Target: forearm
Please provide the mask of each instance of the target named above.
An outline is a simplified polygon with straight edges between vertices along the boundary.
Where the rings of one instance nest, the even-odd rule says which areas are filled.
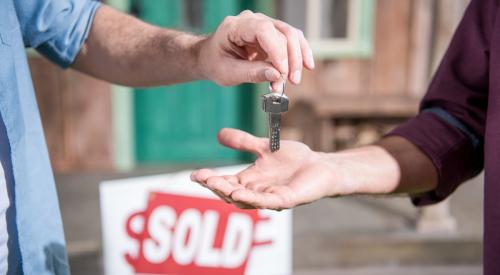
[[[198,53],[199,46],[203,38],[198,36],[152,26],[135,18],[114,10],[106,6],[102,6],[96,13],[87,41],[81,50],[73,66],[76,69],[101,79],[126,86],[151,86],[164,85],[195,80],[202,78],[197,65]]]
[[[389,137],[383,139],[375,145],[367,146],[335,153],[322,155],[331,166],[332,175],[336,178],[332,183],[331,193],[335,195],[374,194],[408,193],[412,194],[425,192],[435,189],[437,185],[438,179],[437,171],[430,159],[412,143],[401,137]]]

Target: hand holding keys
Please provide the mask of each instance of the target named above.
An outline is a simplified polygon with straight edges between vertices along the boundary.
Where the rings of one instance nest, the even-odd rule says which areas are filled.
[[[273,92],[266,94],[262,96],[262,109],[267,113],[269,117],[268,121],[269,133],[269,140],[270,151],[273,152],[280,150],[280,137],[281,117],[281,113],[288,111],[288,103],[289,105],[288,97],[284,93],[285,84],[286,78],[283,78],[283,84],[281,93],[279,92]]]

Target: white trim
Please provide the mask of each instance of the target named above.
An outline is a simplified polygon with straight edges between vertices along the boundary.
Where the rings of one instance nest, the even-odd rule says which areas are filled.
[[[321,14],[321,5],[320,0],[308,0],[306,3],[306,31],[307,38],[310,40],[316,40],[320,38],[321,28],[321,19],[319,15]]]
[[[362,20],[363,0],[348,0],[348,10],[346,38],[321,38],[321,8],[322,10],[321,0],[306,0],[305,23],[306,35],[315,54],[324,57],[340,55],[341,56],[355,55],[365,51],[370,52],[369,46],[363,43],[360,31],[362,28],[361,24]]]

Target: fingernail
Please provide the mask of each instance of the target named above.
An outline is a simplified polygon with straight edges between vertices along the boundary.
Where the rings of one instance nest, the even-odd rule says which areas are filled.
[[[311,68],[314,68],[315,66],[314,58],[312,50],[309,50],[308,57],[309,63],[311,64],[309,64]]]
[[[275,71],[271,69],[267,69],[266,71],[265,69],[265,78],[269,81],[276,81],[279,77],[275,72]]]
[[[300,83],[301,79],[301,72],[298,70],[297,70],[293,72],[292,77],[292,81],[296,84]]]

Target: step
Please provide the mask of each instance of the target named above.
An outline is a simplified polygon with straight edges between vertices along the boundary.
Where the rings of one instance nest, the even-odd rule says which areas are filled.
[[[337,267],[387,266],[409,266],[458,265],[462,264],[473,265],[480,265],[482,261],[482,241],[480,237],[456,235],[445,236],[441,235],[437,236],[417,234],[410,233],[357,235],[346,235],[340,236],[332,234],[324,234],[296,236],[294,240],[294,267],[300,269],[328,268]]]
[[[296,275],[369,275],[423,275],[421,274],[430,275],[482,275],[482,267],[479,265],[458,265],[456,266],[428,266],[420,267],[422,266],[408,267],[371,267],[355,268],[333,269],[325,269],[295,270],[293,274]]]

